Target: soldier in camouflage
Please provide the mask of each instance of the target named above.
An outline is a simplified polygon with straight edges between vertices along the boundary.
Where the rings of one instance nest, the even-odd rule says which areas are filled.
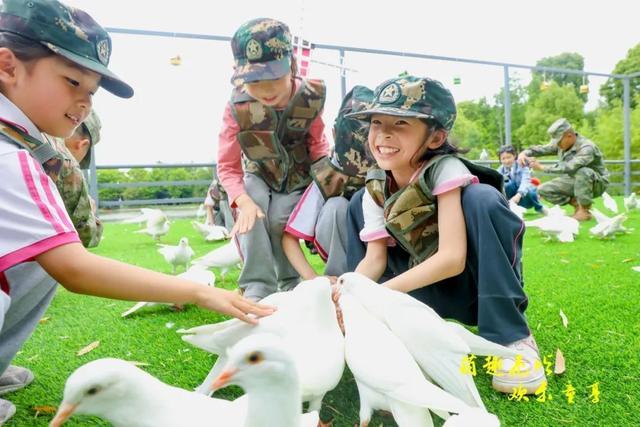
[[[591,219],[590,209],[594,198],[599,196],[606,190],[608,183],[608,172],[604,164],[602,153],[594,142],[575,132],[568,120],[564,118],[559,118],[547,129],[552,141],[542,146],[535,146],[521,152],[518,158],[519,163],[544,172],[560,176],[542,184],[538,189],[539,195],[553,204],[564,205],[570,203],[575,209],[573,217],[579,221],[583,221]],[[558,163],[551,166],[544,166],[535,160],[535,156],[543,156],[552,154],[558,155]]]
[[[405,75],[379,84],[370,106],[352,115],[371,122],[367,143],[378,165],[368,171],[365,188],[351,198],[348,214],[348,268],[381,282],[388,288],[408,293],[431,307],[441,316],[478,326],[480,335],[487,339],[513,348],[522,355],[524,365],[509,371],[515,361],[506,359],[493,382],[494,389],[512,393],[512,388],[521,385],[528,394],[533,394],[545,379],[535,341],[530,333],[524,313],[528,302],[523,287],[521,259],[524,224],[510,209],[502,191],[503,179],[499,172],[473,164],[462,158],[458,149],[447,140],[456,118],[456,107],[452,95],[440,82],[427,78]]]

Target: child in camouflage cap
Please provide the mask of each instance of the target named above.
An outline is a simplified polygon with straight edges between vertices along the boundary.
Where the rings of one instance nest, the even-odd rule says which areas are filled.
[[[0,3],[0,183],[0,332],[0,394],[18,390],[33,380],[33,373],[9,364],[35,328],[54,295],[57,281],[73,292],[119,299],[166,302],[182,304],[190,302],[255,323],[247,314],[267,315],[273,311],[245,300],[234,292],[213,288],[94,255],[82,247],[55,184],[63,158],[41,137],[43,132],[58,138],[68,138],[91,111],[93,94],[101,87],[120,97],[132,97],[133,90],[107,68],[111,51],[111,41],[107,33],[86,13],[53,0],[5,0]],[[0,398],[0,425],[15,413],[15,405]]]
[[[293,288],[299,282],[299,275],[288,260],[282,248],[282,236],[285,223],[311,179],[310,170],[312,162],[328,154],[328,144],[323,134],[324,126],[321,116],[325,99],[325,87],[323,81],[297,78],[296,64],[292,57],[291,33],[286,25],[273,19],[259,18],[245,23],[236,31],[231,43],[235,66],[232,82],[235,87],[224,113],[218,148],[217,170],[220,181],[227,193],[232,208],[237,208],[237,218],[231,234],[236,235],[244,265],[238,283],[246,298],[259,300],[274,292]]]
[[[494,342],[512,347],[522,355],[523,361],[515,367],[515,360],[504,359],[498,376],[494,376],[494,388],[508,393],[520,384],[531,394],[545,381],[544,371],[538,364],[540,356],[524,315],[528,300],[523,289],[521,260],[524,223],[510,210],[502,192],[503,178],[497,171],[475,165],[459,156],[457,148],[448,142],[448,135],[455,122],[456,108],[452,95],[440,82],[427,78],[405,76],[385,81],[375,90],[373,102],[356,116],[370,121],[368,144],[378,166],[368,171],[365,189],[355,194],[350,202],[348,217],[349,236],[348,259],[349,269],[364,274],[390,288],[408,293],[431,307],[444,318],[452,318],[470,325],[478,325],[480,335]]]
[[[288,220],[283,237],[283,247],[291,263],[305,280],[313,279],[316,274],[301,250],[299,239],[311,242],[326,264],[324,275],[335,277],[347,272],[346,254],[347,242],[346,217],[349,200],[354,193],[364,186],[367,170],[375,163],[366,149],[369,123],[345,116],[358,110],[372,100],[373,91],[363,86],[355,86],[345,97],[334,123],[333,134],[335,143],[331,156],[323,157],[312,165],[313,182],[308,187]]]

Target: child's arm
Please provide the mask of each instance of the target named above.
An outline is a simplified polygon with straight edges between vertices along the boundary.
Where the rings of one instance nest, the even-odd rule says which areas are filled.
[[[466,229],[461,202],[461,189],[457,188],[437,196],[439,244],[437,252],[426,260],[402,274],[388,281],[383,285],[402,292],[408,292],[459,274],[465,269],[467,246],[466,235]]]
[[[304,280],[310,280],[318,276],[317,274],[307,260],[301,247],[298,238],[284,231],[282,238],[282,246],[286,256],[291,264]]]
[[[203,285],[99,256],[88,252],[79,243],[71,243],[54,248],[36,256],[36,260],[47,273],[72,292],[122,300],[162,302],[169,302],[182,305],[188,303],[194,303],[204,308],[233,316],[250,323],[256,323],[255,319],[246,315],[250,313],[260,316],[270,315],[274,310],[270,307],[254,303],[233,292]]]
[[[365,256],[360,262],[356,268],[355,272],[363,274],[373,280],[378,281],[385,271],[387,264],[387,238],[368,241]]]

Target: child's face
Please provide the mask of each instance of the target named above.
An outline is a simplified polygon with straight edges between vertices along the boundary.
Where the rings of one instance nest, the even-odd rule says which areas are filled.
[[[515,156],[511,153],[505,152],[500,155],[500,160],[502,165],[506,167],[511,167],[515,160]]]
[[[41,131],[51,135],[64,138],[69,137],[88,115],[92,107],[92,97],[99,87],[100,75],[94,72],[79,67],[57,55],[51,56],[36,60],[27,68],[24,62],[16,59],[15,78],[14,84],[6,86],[7,95],[29,118]]]
[[[368,137],[369,147],[379,167],[385,170],[396,171],[406,171],[415,168],[411,161],[415,153],[425,143],[428,130],[427,126],[421,119],[375,114],[371,118],[371,123]]]
[[[289,73],[284,76],[275,80],[263,80],[244,84],[246,92],[261,103],[271,107],[284,107],[288,104],[291,93],[292,85],[291,73]]]

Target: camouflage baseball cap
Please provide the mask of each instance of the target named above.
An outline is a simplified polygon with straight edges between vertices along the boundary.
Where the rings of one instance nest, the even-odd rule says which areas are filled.
[[[115,95],[124,98],[130,98],[133,94],[133,89],[107,68],[111,52],[111,40],[108,34],[92,17],[82,10],[67,6],[55,0],[3,0],[0,4],[0,31],[13,33],[40,43],[59,55],[82,67],[102,75],[100,85]]]
[[[560,118],[553,123],[548,129],[547,132],[551,138],[551,143],[556,144],[561,140],[566,131],[573,129],[571,125],[566,118]]]
[[[245,23],[236,31],[231,42],[232,51],[235,61],[235,72],[230,82],[236,86],[251,82],[263,80],[273,80],[281,78],[289,72],[291,68],[292,47],[291,34],[287,25],[274,19],[264,18],[258,18]]]
[[[449,90],[444,87],[440,82],[432,79],[407,75],[385,81],[375,89],[373,101],[368,107],[362,111],[346,115],[364,119],[368,119],[374,114],[431,119],[437,121],[442,127],[448,131],[453,127],[456,117],[456,108],[454,99]]]
[[[79,164],[82,169],[89,169],[91,162],[92,152],[91,147],[95,146],[100,140],[101,122],[95,110],[92,110],[87,118],[83,121],[81,125],[90,138],[91,146],[87,152],[85,156]]]

